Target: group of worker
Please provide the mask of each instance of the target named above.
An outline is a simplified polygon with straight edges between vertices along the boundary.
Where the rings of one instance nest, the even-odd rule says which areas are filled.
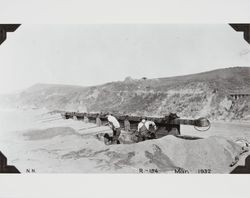
[[[138,125],[137,130],[135,133],[135,135],[137,139],[136,141],[139,142],[144,141],[150,139],[154,139],[156,138],[155,133],[157,129],[156,124],[152,121],[146,119],[148,118],[144,117],[143,117],[141,121]],[[104,137],[106,141],[105,143],[110,144],[120,144],[119,139],[118,139],[121,133],[121,129],[119,121],[111,114],[107,114],[107,116],[106,117],[108,122],[107,125],[109,125],[113,132],[113,136],[111,137],[107,134],[104,135]],[[124,127],[125,131],[130,131],[130,123],[128,119],[128,116],[126,116],[124,122]],[[101,125],[101,121],[99,116],[97,116],[96,122],[99,126]]]

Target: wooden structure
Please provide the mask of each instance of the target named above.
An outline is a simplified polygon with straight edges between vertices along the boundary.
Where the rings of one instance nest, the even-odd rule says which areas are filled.
[[[210,122],[205,118],[193,119],[182,119],[180,118],[175,114],[172,114],[172,113],[167,116],[163,117],[152,117],[130,116],[117,114],[113,116],[116,117],[119,122],[121,126],[121,128],[124,128],[124,121],[126,120],[130,122],[130,127],[132,131],[138,130],[137,129],[138,125],[142,118],[155,122],[155,123],[157,127],[156,134],[156,138],[159,138],[168,135],[177,135],[175,136],[181,135],[180,130],[180,125],[192,125],[198,127],[208,127],[210,126]],[[98,118],[102,121],[102,125],[105,125],[107,122],[106,114],[102,113],[88,113],[70,112],[66,112],[61,115],[63,115],[65,119],[71,119],[73,118],[79,120],[84,120],[86,116],[87,119],[88,117],[89,122],[94,123],[96,123],[96,119]]]
[[[250,97],[250,94],[246,93],[231,93],[230,95],[232,98],[236,100],[241,98]]]

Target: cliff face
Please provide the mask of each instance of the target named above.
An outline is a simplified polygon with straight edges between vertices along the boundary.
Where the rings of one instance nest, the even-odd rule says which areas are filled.
[[[33,86],[17,95],[13,95],[7,99],[5,98],[5,103],[11,103],[16,105],[14,106],[24,107],[43,108],[76,111],[118,111],[124,113],[143,115],[164,115],[170,112],[174,112],[183,117],[192,117],[207,116],[211,119],[222,120],[229,120],[233,119],[250,120],[250,96],[235,100],[229,95],[232,93],[246,93],[250,94],[250,67],[235,67],[233,68],[220,69],[202,73],[176,77],[152,79],[145,79],[137,80],[129,78],[124,81],[113,82],[98,86],[86,87],[38,84]]]

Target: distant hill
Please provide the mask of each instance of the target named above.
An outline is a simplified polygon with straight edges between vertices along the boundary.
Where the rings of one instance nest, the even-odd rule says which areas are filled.
[[[10,104],[20,107],[44,108],[53,109],[75,111],[114,111],[123,113],[143,115],[164,115],[174,111],[183,117],[192,117],[207,116],[211,119],[222,120],[241,119],[250,120],[250,97],[241,98],[236,100],[230,97],[230,93],[250,93],[250,67],[233,67],[231,68],[221,69],[195,74],[165,78],[149,79],[144,78],[139,80],[128,77],[123,81],[113,82],[97,86],[86,87],[62,85],[37,84],[18,94],[6,97],[1,97],[2,104]]]

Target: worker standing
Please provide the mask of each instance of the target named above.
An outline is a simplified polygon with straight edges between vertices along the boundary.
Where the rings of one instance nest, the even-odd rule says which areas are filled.
[[[157,129],[156,124],[152,121],[150,121],[145,118],[143,118],[141,122],[138,125],[138,142],[143,141],[150,139],[155,139],[155,132]],[[153,131],[151,130],[150,129],[151,125],[153,127]]]
[[[113,132],[112,143],[113,144],[119,144],[119,140],[118,139],[121,133],[120,124],[118,121],[113,115],[109,114],[105,117],[107,117],[108,123]]]

